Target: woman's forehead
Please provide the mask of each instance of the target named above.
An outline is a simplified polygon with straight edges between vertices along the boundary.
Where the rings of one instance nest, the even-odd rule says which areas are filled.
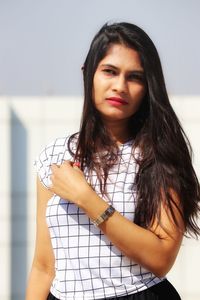
[[[123,66],[131,70],[136,68],[137,69],[143,71],[143,70],[139,53],[134,49],[122,44],[112,44],[109,48],[106,54],[103,58],[99,63],[99,66],[104,65],[112,65],[116,67],[116,68],[120,68]]]

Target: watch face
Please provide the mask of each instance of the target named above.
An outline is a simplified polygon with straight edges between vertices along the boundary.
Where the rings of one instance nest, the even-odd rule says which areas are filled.
[[[115,209],[114,207],[110,205],[102,214],[100,217],[95,220],[92,221],[95,226],[98,226],[106,220],[114,213]]]

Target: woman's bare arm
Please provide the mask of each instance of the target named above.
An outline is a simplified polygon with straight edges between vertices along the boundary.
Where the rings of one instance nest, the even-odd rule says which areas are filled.
[[[53,194],[48,190],[37,180],[37,218],[36,239],[36,243],[34,257],[32,266],[28,282],[26,294],[26,300],[46,300],[49,293],[50,288],[54,275],[54,256],[49,234],[49,230],[48,230],[45,217],[47,201],[51,198]]]
[[[155,274],[159,277],[164,276],[169,270],[173,264],[181,244],[184,230],[184,226],[182,218],[179,211],[175,205],[173,207],[173,211],[177,219],[179,226],[175,225],[168,207],[162,205],[161,210],[161,221],[166,229],[165,231],[155,219],[154,223],[151,228],[145,229],[128,220],[117,211],[106,221],[101,224],[100,228],[117,248],[128,257]],[[53,173],[51,190],[63,198],[71,201],[76,204],[85,211],[86,214],[93,220],[97,219],[108,207],[108,203],[98,196],[87,183],[82,172],[77,167],[73,168],[68,162],[66,162],[58,168],[54,165],[52,168]],[[175,203],[180,207],[178,196],[171,190],[171,195]],[[164,198],[160,201],[164,203]]]
[[[115,246],[119,248],[125,255],[149,270],[157,276],[162,277],[166,275],[173,265],[179,250],[182,240],[184,229],[183,221],[178,210],[174,205],[173,210],[179,223],[179,228],[175,225],[170,212],[169,209],[162,205],[161,212],[161,221],[164,228],[155,220],[151,228],[145,229],[124,218],[118,211],[115,215],[100,225],[101,229],[107,236]]]

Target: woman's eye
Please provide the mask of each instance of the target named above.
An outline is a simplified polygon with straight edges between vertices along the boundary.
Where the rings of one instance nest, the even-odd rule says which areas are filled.
[[[128,79],[132,81],[144,82],[144,77],[136,74],[132,74],[128,76]]]
[[[103,72],[106,74],[111,75],[115,75],[116,73],[114,70],[110,69],[103,69]]]

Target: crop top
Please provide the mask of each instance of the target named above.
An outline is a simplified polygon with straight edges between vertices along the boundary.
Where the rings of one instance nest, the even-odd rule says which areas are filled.
[[[54,195],[48,202],[46,212],[46,217],[47,223],[50,233],[51,241],[55,257],[55,267],[56,273],[50,290],[53,295],[61,300],[79,299],[88,300],[124,296],[138,292],[150,287],[162,281],[165,278],[159,278],[121,253],[109,240],[99,228],[94,226],[90,219],[79,207],[65,199],[61,199],[58,195]],[[133,140],[119,146],[119,158],[109,171],[107,183],[107,197],[104,196],[104,200],[113,205],[114,208],[129,220],[133,221],[136,201],[136,190],[134,184],[135,175],[137,171],[137,165],[132,153]],[[48,187],[50,183],[51,165],[54,164],[60,165],[65,160],[74,160],[68,149],[68,137],[58,139],[46,146],[37,158],[35,163],[39,178],[44,186]],[[100,197],[101,195],[99,181],[94,171],[90,179],[90,183]],[[72,145],[72,149],[76,149],[75,140]],[[84,172],[87,179],[87,169]]]

